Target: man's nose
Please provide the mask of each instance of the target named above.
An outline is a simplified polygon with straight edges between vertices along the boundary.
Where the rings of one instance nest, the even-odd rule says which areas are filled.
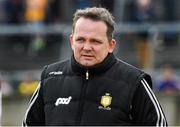
[[[87,42],[87,43],[84,44],[83,49],[86,50],[92,50],[92,48],[91,44]]]

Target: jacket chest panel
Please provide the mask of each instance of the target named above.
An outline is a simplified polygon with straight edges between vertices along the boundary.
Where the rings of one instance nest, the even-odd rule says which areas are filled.
[[[48,79],[44,82],[44,100],[45,106],[44,110],[45,110],[46,121],[47,125],[72,125],[70,124],[74,125],[76,117],[78,106],[80,95],[81,90],[79,89],[82,87],[83,83],[83,81],[81,77],[68,76],[64,77],[61,76],[57,77],[52,77]],[[59,119],[52,119],[54,118],[61,118]],[[73,82],[75,79],[76,83]]]
[[[82,121],[82,125],[86,123],[89,123],[91,126],[91,123],[96,123],[100,125],[102,125],[103,122],[105,126],[109,123],[126,123],[130,121],[125,121],[129,119],[129,116],[127,115],[129,112],[128,102],[129,92],[128,93],[129,88],[128,84],[124,83],[123,81],[121,82],[115,82],[114,80],[108,79],[104,77],[100,77],[96,78],[93,78],[89,80],[88,85],[86,92],[86,100],[84,104]],[[95,119],[91,119],[95,117],[96,119]],[[96,118],[101,118],[99,119]]]
[[[66,77],[53,77],[46,80],[44,84],[44,96],[45,102],[48,101],[54,100],[60,97],[64,98],[67,97],[72,96],[76,98],[78,98],[80,95],[80,88],[82,87],[83,83],[83,81],[81,77],[78,77],[68,76]],[[75,81],[77,82],[74,82]]]
[[[103,120],[105,124],[106,122],[111,123],[122,121],[127,117],[129,117],[125,115],[128,107],[125,101],[128,97],[127,93],[124,93],[124,89],[128,88],[127,84],[120,82],[116,82],[112,80],[105,78],[97,77],[99,78],[91,78],[86,81],[83,77],[77,76],[69,76],[65,77],[53,77],[45,81],[44,95],[45,105],[45,111],[47,118],[47,123],[60,124],[67,125],[63,122],[66,122],[72,125],[76,123],[78,111],[80,110],[81,114],[81,119],[79,124],[93,124],[91,123],[102,124]],[[57,117],[62,118],[57,121],[56,119],[51,119]],[[95,120],[94,115],[98,116]]]

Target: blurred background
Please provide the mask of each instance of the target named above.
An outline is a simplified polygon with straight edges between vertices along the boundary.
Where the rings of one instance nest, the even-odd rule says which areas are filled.
[[[135,66],[144,70],[152,75],[154,92],[159,100],[167,118],[169,125],[174,126],[180,125],[180,54],[180,5],[180,0],[0,0],[0,84],[1,88],[0,97],[3,99],[0,102],[0,109],[1,125],[5,126],[9,125],[20,126],[28,105],[28,102],[34,90],[36,89],[43,67],[47,64],[61,60],[66,59],[71,56],[71,51],[68,39],[71,31],[71,26],[73,14],[76,9],[95,6],[99,6],[107,8],[114,15],[116,23],[115,39],[117,40],[118,44],[114,53],[121,59]]]

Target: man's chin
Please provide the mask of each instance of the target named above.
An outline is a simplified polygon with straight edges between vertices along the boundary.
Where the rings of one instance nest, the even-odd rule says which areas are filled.
[[[95,65],[95,63],[89,61],[85,61],[81,63],[83,66],[89,67]]]

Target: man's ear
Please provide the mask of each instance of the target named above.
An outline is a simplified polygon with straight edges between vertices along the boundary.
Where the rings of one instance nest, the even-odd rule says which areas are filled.
[[[109,53],[112,53],[114,51],[116,44],[116,40],[114,39],[112,39],[110,43],[109,41]]]
[[[73,35],[72,33],[69,37],[70,43],[72,49],[73,51]]]

